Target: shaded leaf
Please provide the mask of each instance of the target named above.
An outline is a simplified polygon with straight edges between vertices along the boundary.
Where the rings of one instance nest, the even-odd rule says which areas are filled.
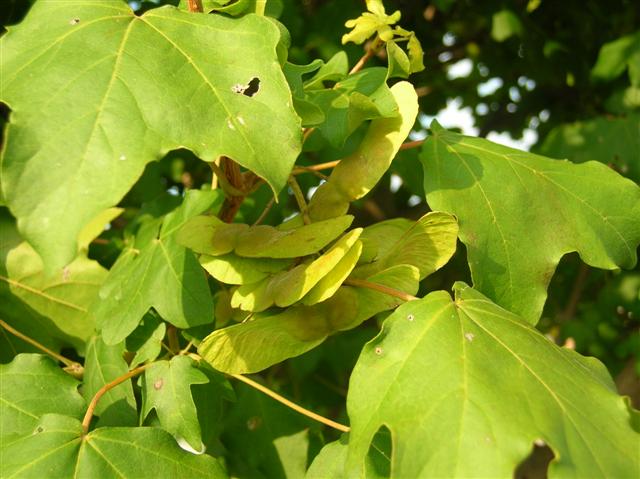
[[[591,75],[594,79],[602,81],[609,81],[613,80],[622,74],[625,70],[629,69],[632,85],[637,87],[640,86],[640,72],[634,72],[634,62],[637,62],[640,55],[640,31],[621,37],[613,41],[605,44],[600,49],[596,63],[591,71]]]
[[[48,318],[66,335],[71,338],[74,346],[81,354],[84,350],[85,343],[93,333],[95,328],[95,318],[88,310],[97,297],[99,289],[107,276],[107,272],[99,263],[81,255],[64,268],[54,274],[45,274],[43,262],[33,248],[26,243],[23,243],[8,253],[6,267],[9,278],[0,278],[8,282],[12,293],[42,315]]]
[[[36,429],[36,433],[25,436],[7,445],[3,452],[3,459],[0,463],[0,475],[5,478],[24,477],[51,477],[53,470],[58,477],[96,478],[105,477],[137,478],[144,477],[169,478],[179,477],[200,478],[227,478],[217,460],[207,455],[194,455],[182,450],[168,433],[158,428],[99,428],[82,437],[81,421],[62,415],[50,414],[43,417]]]
[[[191,384],[204,384],[209,381],[208,377],[196,367],[192,359],[185,356],[175,356],[169,361],[157,361],[145,370],[141,383],[143,400],[140,418],[142,423],[151,410],[155,410],[162,427],[170,433],[178,440],[183,439],[196,451],[203,451],[204,447],[201,437],[201,432],[196,409],[191,392]]]
[[[640,473],[639,457],[637,453],[638,434],[632,428],[627,404],[616,392],[615,386],[604,366],[595,359],[583,357],[573,351],[556,346],[524,320],[499,307],[464,283],[454,285],[455,301],[444,291],[431,293],[426,298],[403,305],[385,321],[382,332],[365,346],[351,377],[348,405],[351,427],[346,477],[361,477],[370,441],[381,425],[388,426],[393,440],[391,477],[511,477],[515,468],[529,453],[534,441],[542,440],[555,451],[556,460],[550,464],[549,477],[634,477]]]
[[[82,393],[88,404],[95,394],[106,384],[127,373],[130,369],[123,358],[124,344],[106,345],[100,336],[96,336],[88,342],[84,370],[84,380]],[[105,393],[97,404],[94,414],[99,417],[98,426],[111,426],[115,425],[122,426],[135,425],[137,421],[137,410],[131,381],[125,381]]]
[[[184,328],[213,322],[213,304],[206,277],[193,253],[175,242],[175,234],[189,219],[221,203],[222,197],[218,190],[210,191],[188,190],[181,206],[165,216],[158,234],[156,225],[152,230],[153,238],[139,250],[133,246],[125,249],[110,271],[93,310],[104,340],[107,344],[115,344],[124,340],[138,325],[144,315],[152,306],[163,319],[180,328]]]
[[[59,413],[79,418],[83,415],[86,405],[84,400],[77,390],[79,382],[63,371],[50,358],[37,354],[19,354],[8,364],[0,366],[0,442],[4,443],[11,435],[27,435],[33,432],[42,416],[49,413]]]
[[[492,18],[492,22],[491,37],[498,42],[502,42],[513,36],[518,36],[522,35],[523,29],[521,21],[515,13],[508,9],[504,9],[494,14]]]
[[[311,306],[295,305],[277,314],[269,313],[257,314],[251,320],[215,331],[201,342],[198,348],[199,353],[213,368],[226,373],[248,373],[260,371],[272,365],[307,352],[323,342],[328,336],[342,330],[352,329],[377,313],[397,307],[401,300],[392,296],[369,289],[342,285],[331,298]],[[370,282],[398,289],[409,294],[416,294],[418,287],[418,270],[414,267],[406,265],[399,265],[368,278]]]
[[[24,21],[2,37],[2,70],[12,74],[3,76],[2,100],[13,110],[3,155],[1,187],[7,204],[20,223],[20,230],[52,269],[63,266],[75,257],[77,236],[82,228],[101,211],[116,204],[140,176],[146,164],[173,149],[185,147],[207,162],[225,154],[265,179],[275,192],[284,186],[300,148],[301,126],[290,104],[291,96],[275,54],[281,32],[269,19],[253,15],[233,20],[220,15],[194,15],[169,6],[152,9],[137,17],[122,0],[63,2],[44,0],[33,5]],[[260,89],[252,96],[243,95],[243,87],[256,78]],[[201,45],[216,45],[214,52]]]
[[[546,289],[557,264],[564,254],[577,251],[585,262],[598,268],[611,269],[633,266],[636,262],[636,249],[640,240],[640,188],[601,163],[589,162],[577,165],[511,149],[482,139],[467,137],[444,130],[434,123],[433,134],[424,145],[421,156],[425,171],[425,190],[430,208],[455,214],[460,224],[460,238],[467,247],[468,259],[475,287],[500,305],[534,323],[538,320],[546,298]]]
[[[547,135],[539,149],[540,153],[549,156],[569,159],[574,162],[579,163],[594,160],[610,165],[620,173],[640,184],[640,115],[629,115],[623,118],[614,118],[602,117],[587,121],[561,125],[555,128]]]
[[[147,313],[143,318],[140,324],[126,339],[126,350],[130,352],[136,352],[129,365],[131,369],[141,364],[156,359],[161,350],[161,344],[166,332],[166,323],[160,321],[155,314]]]

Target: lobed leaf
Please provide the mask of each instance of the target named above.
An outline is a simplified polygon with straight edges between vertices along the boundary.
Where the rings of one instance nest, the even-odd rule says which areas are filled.
[[[44,416],[36,428],[35,433],[24,436],[6,445],[0,464],[0,474],[3,478],[30,477],[67,477],[88,478],[105,477],[136,478],[145,477],[168,478],[179,477],[223,479],[227,477],[218,461],[211,456],[190,454],[179,447],[168,433],[159,428],[138,427],[134,428],[99,428],[83,436],[80,421],[70,417],[57,414],[49,414]]]
[[[640,241],[640,188],[601,163],[588,162],[577,165],[511,149],[479,138],[473,138],[447,131],[434,123],[433,132],[423,147],[421,157],[425,170],[425,191],[429,207],[456,215],[460,225],[460,238],[466,246],[474,287],[503,307],[520,315],[532,323],[537,322],[546,298],[546,289],[560,259],[566,253],[577,251],[586,264],[605,269],[630,268],[636,263],[636,249]]]
[[[153,307],[163,319],[181,328],[185,328],[213,322],[213,304],[206,278],[194,254],[175,241],[176,232],[191,218],[221,203],[221,194],[218,190],[210,191],[189,190],[186,195],[181,206],[164,217],[159,233],[155,224],[151,230],[153,234],[139,252],[137,248],[125,249],[111,270],[100,292],[100,299],[92,308],[105,343],[114,344],[121,342],[135,329],[146,312]]]
[[[163,428],[174,436],[178,440],[184,440],[196,451],[203,451],[204,447],[201,437],[201,431],[194,402],[191,391],[191,384],[204,384],[209,381],[208,377],[196,367],[192,359],[186,356],[175,356],[169,361],[157,361],[145,370],[141,381],[142,393],[142,407],[140,417],[142,422],[154,408]]]
[[[615,386],[604,366],[596,360],[555,345],[524,320],[494,304],[480,293],[462,283],[455,283],[455,301],[444,291],[432,292],[426,298],[404,304],[385,321],[382,332],[365,346],[351,377],[347,403],[351,426],[348,457],[345,472],[347,477],[362,477],[364,462],[371,440],[383,424],[390,430],[393,443],[390,477],[512,477],[514,469],[529,453],[534,441],[545,441],[557,455],[550,467],[549,477],[636,477],[640,472],[640,461],[637,453],[638,433],[633,429],[626,401],[617,395]]]
[[[118,202],[141,174],[146,164],[177,148],[186,147],[207,162],[225,154],[267,181],[275,192],[285,185],[301,146],[301,128],[291,104],[291,95],[275,54],[281,32],[268,18],[250,15],[234,20],[221,15],[194,15],[169,6],[149,10],[137,17],[122,0],[60,2],[56,0],[42,0],[34,4],[24,20],[1,38],[2,99],[12,110],[6,143],[0,163],[4,199],[19,223],[20,231],[44,259],[47,269],[56,269],[70,262],[77,252],[76,240],[81,229],[100,212]],[[258,90],[249,96],[246,89],[251,81],[258,84]]]

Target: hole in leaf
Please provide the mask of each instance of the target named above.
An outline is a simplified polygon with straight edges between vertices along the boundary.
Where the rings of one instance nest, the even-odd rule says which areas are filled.
[[[259,91],[260,85],[260,80],[258,77],[254,77],[245,85],[240,84],[240,83],[233,85],[231,89],[235,93],[242,94],[246,96],[251,97],[255,95]]]
[[[514,479],[542,479],[547,477],[547,472],[549,464],[554,457],[552,450],[547,446],[539,446],[534,444],[531,454],[520,463],[514,472]]]
[[[374,436],[369,448],[368,457],[371,467],[375,470],[375,477],[390,477],[392,451],[393,445],[391,432],[386,425],[382,425],[378,430]]]

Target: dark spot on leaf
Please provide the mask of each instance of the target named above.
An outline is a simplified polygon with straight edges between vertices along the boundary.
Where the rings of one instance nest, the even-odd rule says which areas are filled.
[[[72,25],[76,25],[80,23],[80,19],[78,18],[74,18],[70,20],[69,24]]]
[[[259,90],[260,83],[260,79],[256,77],[252,78],[243,93],[245,95],[251,97],[256,94]]]
[[[381,347],[376,347],[375,350],[375,354],[380,355],[382,354],[383,350]]]
[[[35,432],[38,433],[42,433],[44,430],[45,429],[41,426],[39,426],[37,427]]]
[[[154,389],[159,390],[163,387],[164,380],[161,378],[156,381],[155,380],[154,386],[153,384]]]

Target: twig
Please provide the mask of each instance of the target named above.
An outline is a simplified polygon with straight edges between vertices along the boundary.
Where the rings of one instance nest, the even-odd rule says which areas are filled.
[[[226,177],[225,173],[219,165],[214,162],[213,161],[210,165],[221,187],[226,195],[230,196],[243,197],[245,193],[231,184]]]
[[[343,432],[349,432],[350,428],[346,426],[319,415],[300,406],[287,399],[266,387],[254,381],[249,378],[239,374],[230,374],[231,377],[243,382],[276,400],[299,413],[304,415],[314,420],[336,429]]]
[[[266,217],[273,206],[275,202],[275,197],[272,196],[271,198],[263,210],[260,215],[253,224],[252,226],[256,226],[260,224]]]
[[[367,48],[365,53],[359,60],[353,68],[349,71],[349,75],[354,74],[361,70],[369,59],[376,53],[378,48],[381,44],[380,40],[377,37],[370,46],[371,47]]]
[[[202,0],[187,0],[188,9],[190,12],[197,13],[202,13],[203,11],[203,7],[201,1]]]
[[[37,341],[16,330],[4,321],[0,319],[0,326],[10,333],[28,343],[47,354],[71,369],[82,370],[82,365],[63,356],[51,350]]]
[[[103,387],[99,389],[92,399],[88,407],[82,422],[83,435],[87,434],[94,411],[99,401],[103,395],[123,382],[140,374],[149,366],[155,363],[147,363],[131,370],[125,374],[104,385]]]
[[[560,314],[560,320],[567,321],[572,319],[576,311],[581,298],[582,293],[586,284],[586,280],[589,272],[589,267],[584,263],[582,263],[572,289],[569,299],[565,308]]]
[[[421,139],[423,140],[417,140],[403,143],[400,147],[400,150],[405,150],[419,147],[424,143],[425,139]]]
[[[307,209],[307,204],[302,191],[299,185],[295,179],[295,175],[290,175],[288,182],[291,188],[297,203],[300,211],[302,215],[304,224],[310,224],[310,220]]]
[[[405,301],[411,301],[419,299],[418,297],[411,295],[399,290],[383,285],[375,283],[370,282],[365,280],[353,278],[348,278],[342,284],[348,285],[367,288],[373,290],[392,296],[396,297]]]

